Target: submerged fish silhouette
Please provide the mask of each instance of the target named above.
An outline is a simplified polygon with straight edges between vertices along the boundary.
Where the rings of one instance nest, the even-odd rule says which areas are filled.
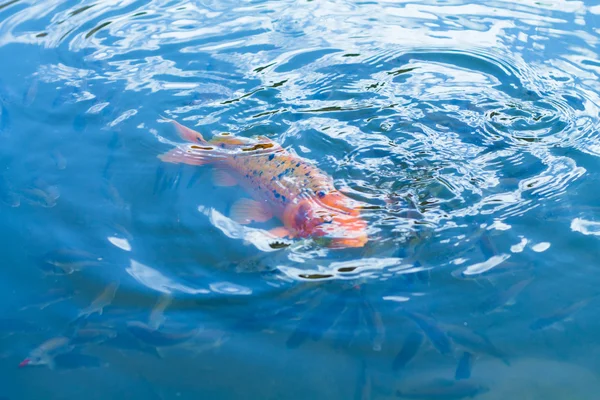
[[[392,364],[392,369],[395,371],[404,369],[411,360],[415,357],[419,350],[422,344],[423,340],[423,335],[416,331],[411,331],[407,336],[404,341],[403,346],[399,353],[395,357]]]
[[[460,346],[468,352],[480,354],[486,354],[497,358],[507,365],[511,365],[506,355],[501,351],[483,334],[472,330],[463,326],[453,325],[444,325],[443,328],[454,343]]]
[[[188,341],[197,336],[200,331],[199,329],[195,329],[188,331],[170,331],[154,329],[148,325],[140,321],[130,321],[126,323],[128,331],[135,337],[142,342],[149,345],[157,347],[174,346]]]
[[[463,353],[459,360],[455,374],[455,379],[458,380],[469,379],[471,375],[472,366],[473,362],[473,355],[468,352],[463,352]]]
[[[323,303],[318,305],[306,313],[286,342],[287,348],[297,348],[307,339],[319,340],[334,324],[344,310],[348,298],[342,294],[328,294],[326,299]]]
[[[593,300],[597,296],[594,296],[589,298],[581,300],[568,306],[562,308],[547,316],[540,318],[535,321],[530,325],[530,329],[535,331],[544,329],[549,327],[554,326],[564,321],[571,319],[574,314]]]
[[[79,271],[87,267],[102,265],[102,258],[85,251],[74,249],[65,248],[48,252],[43,257],[43,269],[55,273],[70,274],[74,272]]]
[[[452,349],[450,340],[447,335],[433,318],[420,314],[412,312],[402,308],[400,312],[416,323],[426,335],[437,350],[444,355],[450,354]]]
[[[86,318],[95,313],[102,315],[104,308],[111,304],[115,296],[117,290],[119,286],[119,282],[113,282],[107,286],[99,296],[87,307],[80,312],[77,319]]]
[[[478,307],[477,312],[482,314],[486,314],[494,312],[513,303],[518,295],[533,281],[533,278],[527,278],[503,290],[501,290],[493,294],[483,301]]]
[[[19,365],[19,367],[45,365],[52,370],[55,367],[54,358],[59,354],[70,352],[73,348],[68,337],[61,336],[49,339],[33,350],[29,354]]]

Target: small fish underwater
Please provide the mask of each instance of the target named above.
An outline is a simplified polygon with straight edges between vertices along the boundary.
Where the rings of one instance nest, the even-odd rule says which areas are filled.
[[[214,182],[219,186],[240,186],[252,197],[239,199],[231,208],[230,215],[233,220],[241,224],[270,221],[275,216],[284,225],[273,229],[269,232],[280,238],[314,238],[332,248],[361,248],[368,242],[367,223],[359,214],[362,204],[340,192],[333,184],[333,179],[311,163],[290,152],[263,135],[253,139],[222,134],[207,140],[199,133],[174,121],[168,120],[176,126],[179,136],[193,144],[176,144],[175,148],[158,156],[164,162],[185,164],[197,166],[209,165],[213,167]]]

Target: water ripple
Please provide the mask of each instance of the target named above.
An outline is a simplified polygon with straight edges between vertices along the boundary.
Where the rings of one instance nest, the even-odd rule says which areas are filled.
[[[0,64],[0,153],[0,209],[8,227],[39,246],[32,253],[74,246],[103,260],[101,264],[70,258],[41,262],[44,276],[62,275],[77,283],[90,276],[127,281],[142,291],[191,298],[211,311],[215,300],[239,323],[236,307],[245,302],[290,296],[286,304],[258,304],[257,320],[279,321],[273,332],[287,332],[300,319],[292,345],[324,334],[309,331],[306,321],[321,321],[319,301],[336,306],[340,313],[324,323],[348,333],[361,317],[368,321],[369,349],[382,349],[383,329],[401,328],[393,306],[415,305],[452,319],[468,321],[474,300],[496,287],[501,295],[493,309],[505,306],[512,291],[530,284],[522,275],[534,275],[533,289],[547,275],[593,277],[594,251],[576,252],[565,243],[595,243],[598,232],[595,171],[600,153],[600,8],[589,1],[494,0],[481,5],[460,0],[382,1],[225,1],[53,0],[42,2],[9,0],[0,4],[0,54],[6,58],[19,48],[23,57]],[[368,223],[369,243],[362,249],[328,250],[317,240],[281,240],[264,225],[240,225],[227,216],[229,208],[244,193],[235,188],[215,185],[207,168],[162,163],[155,157],[179,139],[162,117],[172,118],[208,136],[224,132],[246,137],[264,135],[324,170],[342,192],[366,204],[360,211]],[[140,293],[124,283],[114,298]],[[496,326],[481,324],[484,330],[515,327],[501,321]],[[562,282],[541,288],[552,292],[562,290]],[[337,291],[345,292],[345,300],[338,303]],[[34,264],[17,258],[19,265]]]

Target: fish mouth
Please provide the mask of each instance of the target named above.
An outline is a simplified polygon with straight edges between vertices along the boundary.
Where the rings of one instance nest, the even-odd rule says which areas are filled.
[[[22,368],[26,366],[31,363],[31,359],[25,359],[17,366],[20,368]]]
[[[362,248],[369,240],[363,221],[345,220],[340,221],[335,219],[330,223],[319,226],[317,230],[313,232],[312,236],[317,240],[318,244],[332,249],[355,248]]]

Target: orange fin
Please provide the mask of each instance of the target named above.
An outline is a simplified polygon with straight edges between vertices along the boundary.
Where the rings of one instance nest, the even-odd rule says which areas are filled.
[[[230,217],[235,221],[241,224],[248,224],[254,221],[257,222],[265,222],[271,219],[273,216],[270,210],[263,204],[257,201],[245,198],[241,198],[232,205],[230,212]]]
[[[204,154],[199,151],[186,151],[178,147],[159,155],[158,158],[164,162],[188,164],[197,166],[204,165],[215,162],[216,158],[210,154]]]
[[[207,142],[200,133],[187,127],[172,119],[162,117],[172,123],[175,127],[180,137],[185,140],[196,143],[201,143],[206,144]]]
[[[275,236],[281,238],[286,238],[286,237],[290,238],[294,238],[294,234],[289,230],[283,226],[280,226],[269,230],[269,234],[270,233]]]
[[[213,171],[213,180],[215,185],[225,187],[236,186],[237,182],[235,178],[230,174],[224,170],[215,168]]]
[[[227,134],[220,134],[222,135],[217,135],[213,136],[209,142],[213,144],[241,145],[245,144],[249,141],[248,140]]]

